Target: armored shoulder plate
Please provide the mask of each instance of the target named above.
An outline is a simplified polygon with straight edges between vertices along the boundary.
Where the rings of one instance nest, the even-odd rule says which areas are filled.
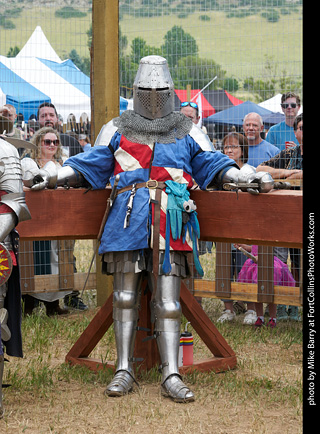
[[[95,142],[94,146],[108,146],[111,140],[111,139],[119,127],[115,126],[113,120],[112,120],[103,126]]]
[[[4,140],[0,139],[0,145],[1,149],[0,158],[0,175],[1,173],[0,182],[0,190],[4,190],[10,192],[23,192],[21,163],[20,162],[19,155],[16,148],[11,145],[11,144]]]
[[[189,134],[199,145],[203,151],[215,151],[215,150],[209,138],[197,125],[193,124],[193,125]]]
[[[17,150],[11,144],[4,140],[0,139],[1,152],[0,155],[0,189],[9,192],[1,197],[0,202],[5,203],[10,208],[11,208],[16,215],[19,221],[27,220],[31,218],[28,208],[25,202],[25,196],[23,191],[22,172],[21,164]]]

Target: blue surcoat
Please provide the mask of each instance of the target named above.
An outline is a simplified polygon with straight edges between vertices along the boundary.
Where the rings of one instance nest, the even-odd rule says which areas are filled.
[[[189,190],[195,181],[201,189],[205,190],[219,172],[235,166],[235,162],[220,152],[215,150],[205,134],[193,124],[188,134],[169,143],[156,142],[152,143],[138,143],[130,140],[120,133],[112,121],[102,128],[95,145],[87,152],[79,154],[68,159],[65,164],[80,172],[93,189],[104,189],[109,182],[113,186],[115,175],[120,174],[119,190],[132,184],[145,182],[151,179],[164,182],[170,180],[180,183],[186,183]],[[129,227],[124,228],[124,223],[130,190],[122,193],[116,197],[104,229],[98,254],[109,252],[145,249],[150,247],[150,234],[153,221],[152,208],[153,190],[146,188],[139,188],[135,193]],[[160,237],[165,238],[166,217],[165,200],[166,194],[163,190],[164,199],[161,206]],[[191,244],[170,240],[170,248],[174,250],[192,250]]]

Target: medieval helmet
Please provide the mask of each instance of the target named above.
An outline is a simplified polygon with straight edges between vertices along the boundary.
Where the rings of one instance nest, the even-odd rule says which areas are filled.
[[[133,86],[133,105],[134,111],[145,118],[152,119],[161,118],[173,112],[174,108],[174,87],[166,59],[160,56],[155,55],[151,55],[142,58],[140,62],[137,74]]]

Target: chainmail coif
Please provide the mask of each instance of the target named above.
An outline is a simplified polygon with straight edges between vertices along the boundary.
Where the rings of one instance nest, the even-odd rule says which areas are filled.
[[[118,127],[118,132],[124,135],[128,140],[142,144],[151,144],[156,142],[165,144],[174,142],[177,139],[181,139],[189,133],[193,125],[192,120],[188,118],[183,114],[179,112],[173,112],[162,118],[152,120],[145,118],[131,110],[127,110],[122,113],[122,115],[114,120],[114,125]]]

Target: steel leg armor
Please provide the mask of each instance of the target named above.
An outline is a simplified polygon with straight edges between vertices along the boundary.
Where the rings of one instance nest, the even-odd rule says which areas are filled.
[[[183,382],[179,373],[178,362],[178,357],[180,341],[181,310],[180,299],[180,288],[181,278],[178,276],[170,276],[162,275],[158,277],[157,290],[154,300],[155,331],[157,339],[157,343],[161,360],[162,376],[162,393],[177,402],[185,402],[194,401],[194,396],[192,392]]]
[[[113,311],[114,327],[118,359],[116,373],[112,381],[107,387],[105,393],[109,396],[121,396],[131,391],[134,381],[133,360],[133,356],[136,333],[138,318],[138,311],[140,299],[140,295],[141,273],[114,273]]]
[[[2,382],[4,366],[4,358],[3,354],[1,355],[0,356],[0,420],[3,416],[4,412],[2,401]],[[1,346],[1,341],[0,344]]]
[[[178,402],[194,401],[194,396],[190,389],[182,382],[179,372],[178,363],[178,356],[180,340],[180,319],[181,315],[180,296],[180,276],[158,276],[157,289],[152,306],[152,315],[155,320],[155,332],[162,365],[162,393]],[[133,369],[133,355],[137,324],[140,295],[139,290],[141,282],[141,273],[129,273],[114,273],[114,293],[113,297],[114,303],[113,312],[115,336],[118,356],[117,367],[115,375],[105,392],[109,396],[121,396],[130,392],[135,381]]]
[[[0,146],[1,150],[0,157],[0,240],[8,250],[12,250],[10,236],[8,236],[18,223],[31,218],[28,208],[25,202],[25,196],[23,190],[21,165],[19,155],[15,147],[6,141],[0,138]],[[3,415],[2,394],[2,380],[4,364],[4,359],[2,341],[10,341],[11,333],[7,325],[8,312],[4,307],[4,301],[7,294],[7,282],[0,284],[0,320],[1,324],[0,341],[0,419]]]

